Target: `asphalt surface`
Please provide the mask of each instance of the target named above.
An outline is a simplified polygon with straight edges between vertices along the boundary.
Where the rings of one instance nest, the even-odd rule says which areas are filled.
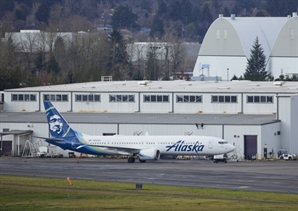
[[[298,194],[298,161],[262,161],[242,162],[214,163],[210,160],[160,160],[156,162],[139,163],[137,160],[135,163],[127,163],[126,159],[87,158],[32,158],[0,157],[0,175],[11,175],[52,178],[64,178],[69,177],[75,180],[92,180],[118,182],[149,184],[155,184],[177,186],[184,186],[201,187],[257,191],[273,192],[294,194]]]

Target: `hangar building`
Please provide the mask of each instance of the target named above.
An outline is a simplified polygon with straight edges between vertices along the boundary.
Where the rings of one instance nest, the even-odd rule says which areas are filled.
[[[290,77],[294,74],[298,77],[298,21],[297,12],[295,12],[287,17],[235,17],[235,14],[230,17],[224,17],[220,14],[218,18],[211,24],[206,34],[200,49],[193,73],[193,76],[197,77],[201,75],[214,76],[222,77],[223,80],[229,80],[235,75],[239,77],[244,74],[247,65],[247,61],[250,57],[252,47],[257,36],[266,57],[266,71],[271,74],[274,78],[279,78],[280,75],[289,75]]]
[[[245,158],[255,154],[259,158],[264,157],[264,147],[269,151],[276,155],[278,149],[287,148],[289,152],[298,154],[298,82],[263,82],[241,81],[220,81],[216,82],[196,81],[101,81],[95,82],[44,86],[4,90],[4,110],[0,112],[0,127],[1,155],[21,156],[27,139],[35,143],[40,143],[39,139],[34,136],[48,137],[49,133],[43,105],[43,100],[50,100],[74,129],[90,135],[111,135],[115,134],[132,135],[139,135],[147,132],[151,135],[204,135],[222,138],[235,145],[238,152]],[[68,153],[57,148],[57,151],[64,154]]]

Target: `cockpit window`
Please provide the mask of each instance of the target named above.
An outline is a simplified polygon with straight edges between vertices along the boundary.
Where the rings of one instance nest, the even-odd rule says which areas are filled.
[[[228,142],[226,141],[220,141],[217,143],[222,144],[228,144]]]

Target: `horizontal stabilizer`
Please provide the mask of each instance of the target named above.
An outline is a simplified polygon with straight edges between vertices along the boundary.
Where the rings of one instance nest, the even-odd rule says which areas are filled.
[[[55,138],[45,137],[33,136],[34,138],[38,138],[52,141],[59,142],[64,142],[64,140],[62,139]]]

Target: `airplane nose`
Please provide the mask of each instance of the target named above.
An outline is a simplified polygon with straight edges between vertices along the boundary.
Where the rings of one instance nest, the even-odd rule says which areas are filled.
[[[231,151],[234,151],[235,150],[235,146],[233,145],[230,146]]]

